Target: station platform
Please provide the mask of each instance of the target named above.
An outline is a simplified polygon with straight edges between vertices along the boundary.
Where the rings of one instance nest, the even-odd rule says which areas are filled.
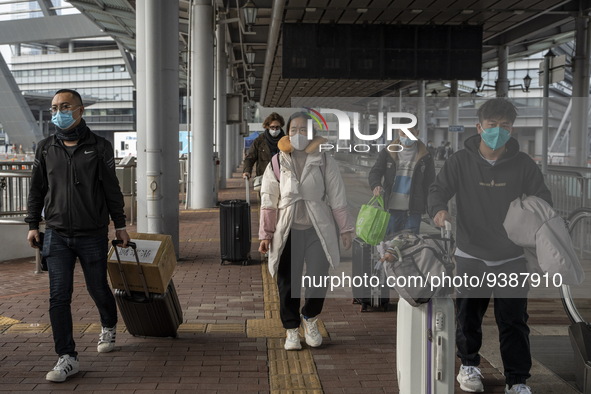
[[[396,299],[393,290],[390,308],[385,312],[364,312],[347,297],[327,299],[320,318],[324,342],[320,348],[310,349],[304,343],[301,351],[283,351],[284,331],[279,320],[279,304],[275,285],[257,251],[258,203],[255,193],[251,193],[253,241],[251,250],[254,261],[249,265],[220,265],[218,209],[182,210],[180,214],[180,257],[173,277],[183,310],[184,320],[177,338],[152,338],[134,337],[127,333],[121,319],[118,327],[117,346],[115,352],[99,354],[95,351],[100,327],[97,311],[86,290],[81,270],[77,266],[72,309],[81,372],[62,383],[46,382],[45,375],[56,363],[48,312],[48,279],[46,273],[35,274],[34,258],[0,262],[0,392],[62,393],[76,391],[91,393],[284,393],[398,393],[396,370]],[[529,305],[532,350],[534,363],[528,383],[535,393],[575,393],[572,354],[567,332],[569,321],[558,297],[554,299],[531,300]],[[483,327],[485,343],[482,349],[485,393],[504,393],[504,381],[491,302]],[[219,200],[244,198],[244,185],[237,172],[219,194]],[[350,264],[350,255],[344,253],[343,264]],[[462,393],[456,383],[456,393]]]

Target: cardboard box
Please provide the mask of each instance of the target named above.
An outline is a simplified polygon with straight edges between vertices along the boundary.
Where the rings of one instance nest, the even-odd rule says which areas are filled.
[[[137,250],[139,259],[147,284],[149,292],[156,293],[164,293],[171,279],[177,263],[175,252],[170,235],[156,234],[147,234],[140,233],[136,234],[130,234],[131,240],[137,244]],[[118,248],[119,254],[123,267],[123,271],[129,287],[130,291],[144,291],[144,287],[139,274],[138,268],[132,248]],[[112,287],[116,289],[125,289],[114,249],[111,247],[108,256],[108,271]]]

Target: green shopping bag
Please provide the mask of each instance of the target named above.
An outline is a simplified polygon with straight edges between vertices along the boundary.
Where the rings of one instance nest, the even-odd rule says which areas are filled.
[[[376,245],[383,241],[387,228],[390,217],[390,213],[385,210],[382,195],[372,197],[368,203],[361,206],[356,223],[356,235],[369,245]]]

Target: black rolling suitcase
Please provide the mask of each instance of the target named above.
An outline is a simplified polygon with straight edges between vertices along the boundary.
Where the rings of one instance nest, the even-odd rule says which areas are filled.
[[[123,270],[119,270],[126,290],[117,289],[115,292],[115,298],[120,312],[129,333],[134,336],[176,337],[178,328],[183,320],[183,314],[173,281],[169,282],[166,292],[163,294],[148,292],[147,284],[143,275],[143,271],[137,255],[136,244],[132,242],[127,243],[134,251],[138,268],[138,274],[141,278],[144,286],[144,292],[130,291]],[[122,241],[113,241],[114,250],[119,262],[120,260],[116,245],[120,244]]]
[[[361,304],[361,311],[368,311],[374,309],[386,311],[388,307],[389,299],[389,288],[384,284],[384,280],[381,276],[382,273],[376,270],[374,266],[379,258],[374,252],[375,248],[357,237],[353,239],[352,254],[352,276],[362,278],[366,277],[367,286],[353,286],[353,303]],[[373,287],[369,284],[371,276],[379,277],[380,281],[378,287]]]
[[[220,234],[221,256],[221,265],[226,261],[233,262],[241,262],[243,266],[249,264],[251,244],[251,225],[250,208],[249,185],[248,179],[246,179],[246,200],[228,200],[220,202]]]

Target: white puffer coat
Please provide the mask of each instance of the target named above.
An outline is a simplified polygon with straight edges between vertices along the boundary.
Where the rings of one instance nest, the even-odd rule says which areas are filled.
[[[276,274],[280,257],[284,249],[294,219],[295,203],[304,199],[308,215],[318,235],[329,262],[334,268],[340,264],[339,240],[335,223],[336,218],[341,234],[355,229],[347,212],[347,203],[344,183],[339,171],[338,165],[332,157],[318,151],[318,146],[326,140],[320,137],[313,139],[305,150],[308,154],[299,182],[293,171],[294,164],[290,153],[293,149],[287,136],[279,142],[280,177],[278,182],[271,164],[267,168],[264,173],[261,189],[261,199],[260,238],[265,239],[272,237],[268,259],[268,267],[272,276]],[[345,219],[337,213],[344,213]]]

